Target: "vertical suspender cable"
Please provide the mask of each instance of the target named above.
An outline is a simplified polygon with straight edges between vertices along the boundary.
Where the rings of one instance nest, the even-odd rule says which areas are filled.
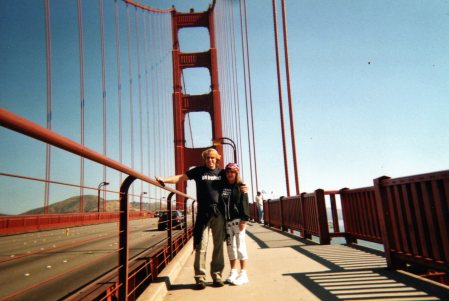
[[[287,158],[286,146],[285,129],[283,111],[282,89],[281,84],[280,66],[279,49],[278,41],[277,22],[277,15],[276,0],[272,0],[273,8],[274,31],[275,37],[276,58],[277,72],[278,84],[279,104],[281,124],[282,140],[283,148],[284,166],[286,185],[287,196],[290,196],[289,177]]]
[[[164,81],[164,90],[167,115],[166,117],[169,122],[167,124],[167,129],[166,144],[168,148],[172,148],[175,146],[169,136],[174,134],[173,125],[173,110],[171,106],[170,107],[172,96],[171,88],[172,78],[171,73],[173,69],[171,62],[171,46],[172,44],[171,39],[172,35],[168,33],[168,38],[164,38],[164,60],[165,64],[164,68],[165,72]],[[164,32],[171,33],[171,15],[165,14],[163,15],[164,21]],[[167,163],[166,168],[166,172],[169,173],[174,170],[173,161],[168,158],[169,153],[167,150],[165,159]]]
[[[250,137],[251,136],[252,140],[254,160],[254,176],[256,183],[256,190],[259,191],[259,183],[257,173],[257,162],[256,157],[257,159],[256,152],[257,152],[254,130],[254,125],[253,102],[253,97],[251,83],[251,78],[250,57],[249,53],[248,30],[248,19],[246,11],[246,0],[243,0],[244,16],[245,24],[245,36],[246,56],[246,66],[248,66],[248,82],[247,84],[249,92],[249,100],[251,112],[251,127],[248,123],[248,128],[251,128],[251,135],[248,129],[248,144],[250,144],[251,146]],[[251,166],[251,154],[250,152],[250,164]],[[252,169],[250,166],[251,173],[252,173]],[[252,189],[253,196],[255,195]],[[253,187],[255,185],[250,185]],[[252,181],[252,176],[251,179]]]
[[[227,31],[226,29],[227,37],[227,47],[226,51],[227,61],[227,79],[228,87],[227,91],[228,97],[228,108],[230,116],[228,123],[228,128],[229,136],[233,137],[234,133],[234,121],[235,117],[234,110],[235,110],[232,89],[233,91],[232,80],[232,57],[231,53],[232,45],[231,30],[232,26],[231,13],[232,8],[227,1],[227,6],[228,6],[226,14],[227,26]],[[230,148],[227,148],[229,153]]]
[[[232,66],[233,92],[233,96],[235,108],[234,107],[235,113],[235,123],[234,127],[236,142],[237,140],[237,145],[241,146],[241,138],[240,115],[240,110],[238,92],[237,72],[236,61],[236,49],[235,26],[235,22],[231,22],[231,30],[230,34],[231,34],[232,45],[231,50]],[[231,5],[231,20],[234,21],[234,9]],[[236,158],[234,158],[242,164],[244,163]],[[239,148],[239,154],[242,152]]]
[[[162,81],[161,86],[162,91],[163,107],[163,114],[165,123],[163,127],[165,131],[163,135],[164,139],[164,146],[167,150],[163,152],[164,174],[170,174],[169,166],[168,151],[170,144],[170,138],[169,140],[170,133],[174,133],[170,129],[168,125],[170,124],[169,103],[169,99],[166,97],[170,95],[167,90],[167,76],[168,68],[165,54],[166,48],[165,42],[166,43],[168,39],[162,38],[161,34],[161,51],[159,52],[161,56],[160,58],[161,64],[161,77]],[[161,25],[162,29],[161,32],[165,33],[169,32],[166,27],[167,24],[165,15],[161,15]]]
[[[237,141],[237,145],[240,146],[237,158],[240,156],[240,159],[236,158],[235,159],[237,162],[238,160],[243,167],[244,163],[241,159],[241,132],[240,115],[239,89],[237,75],[237,71],[236,60],[237,62],[236,47],[235,24],[236,23],[232,22],[234,19],[234,9],[231,5],[230,12],[230,20],[231,18],[230,27],[231,44],[230,51],[231,62],[232,88],[233,102],[234,112],[231,112],[231,116],[235,116],[233,124],[233,133],[232,137]]]
[[[142,112],[142,101],[141,84],[140,51],[140,39],[138,21],[139,23],[138,13],[138,9],[139,8],[135,7],[135,23],[136,37],[137,59],[137,63],[138,85],[138,91],[139,113],[139,142],[140,146],[139,148],[140,166],[140,170],[143,174],[143,135]],[[143,190],[143,181],[140,181],[141,187],[141,193]]]
[[[47,115],[46,117],[47,127],[50,131],[52,128],[52,70],[51,59],[52,61],[51,49],[50,10],[50,5],[49,0],[45,0],[45,23],[46,45],[46,81],[47,103]],[[50,189],[50,182],[49,184],[51,169],[51,146],[48,144],[46,144],[46,161],[45,184],[44,207],[44,213],[48,214],[49,199]]]
[[[153,52],[155,53],[155,62],[154,60],[155,68],[155,90],[156,96],[155,101],[156,105],[157,123],[156,131],[157,143],[156,145],[158,150],[157,157],[157,166],[158,174],[162,172],[161,164],[162,150],[161,124],[161,110],[162,104],[160,101],[160,92],[159,79],[160,81],[159,73],[159,69],[160,65],[156,54],[160,52],[160,44],[158,40],[161,31],[159,17],[157,15],[155,19],[156,23],[156,31],[157,35],[155,37],[156,41],[155,45],[157,48],[157,50]]]
[[[156,72],[155,67],[155,53],[156,49],[155,36],[156,18],[155,15],[152,19],[152,27],[150,39],[150,46],[152,46],[152,50],[150,54],[151,64],[150,63],[151,69],[150,67],[151,73],[151,91],[152,113],[152,127],[153,137],[152,141],[153,155],[153,165],[152,163],[154,174],[158,174],[160,172],[157,168],[157,159],[158,155],[157,148],[158,140],[157,142],[158,137],[157,128],[158,123],[157,116],[157,106],[155,88],[155,76]],[[160,196],[160,189],[155,192]]]
[[[226,66],[225,71],[225,75],[223,79],[221,87],[221,91],[226,95],[221,105],[225,107],[224,113],[226,111],[225,115],[229,118],[226,118],[225,123],[223,127],[224,129],[224,133],[229,134],[231,130],[231,125],[232,121],[230,119],[232,118],[231,109],[231,99],[229,89],[230,91],[229,85],[230,81],[229,80],[229,53],[228,49],[229,41],[229,32],[228,28],[229,24],[227,11],[226,11],[229,6],[226,1],[224,4],[224,38],[225,42],[224,44],[225,48],[223,52],[224,52],[224,65]],[[226,152],[227,148],[223,148],[223,152]],[[225,157],[228,158],[228,156]]]
[[[242,132],[240,118],[240,102],[239,91],[237,65],[236,39],[235,34],[235,27],[234,22],[231,23],[233,24],[232,29],[233,44],[232,51],[233,62],[234,86],[234,94],[236,106],[236,131],[237,143],[240,147],[238,155],[239,159],[238,160],[243,167],[244,163],[242,157],[242,139],[241,141]],[[234,20],[234,12],[232,8],[232,20]]]
[[[251,184],[253,180],[252,165],[252,160],[253,148],[250,142],[250,136],[249,115],[250,111],[248,105],[249,104],[248,99],[247,85],[247,81],[246,72],[247,74],[246,65],[245,50],[244,37],[244,33],[243,29],[244,29],[242,6],[243,1],[239,1],[239,10],[240,30],[242,58],[243,74],[244,89],[245,101],[246,123],[247,134],[248,144],[249,164],[250,178]],[[253,195],[254,186],[255,185],[251,185],[251,189]]]
[[[151,154],[150,147],[150,137],[149,114],[149,101],[148,68],[148,51],[147,38],[148,24],[146,20],[150,18],[150,14],[151,13],[147,12],[144,14],[143,21],[144,55],[144,59],[145,75],[144,79],[145,85],[145,101],[146,107],[145,105],[146,111],[146,132],[147,148],[145,157],[147,158],[147,174],[151,174],[150,169],[151,164],[150,163]],[[147,192],[148,190],[148,195],[152,195],[150,192],[150,188],[152,185],[148,183]]]
[[[105,61],[105,46],[104,23],[103,0],[99,0],[99,5],[100,27],[101,53],[102,78],[102,106],[103,106],[102,110],[103,132],[103,155],[106,156],[107,148],[107,141],[106,137],[107,133],[107,124],[106,120],[107,116],[106,111],[107,113],[106,100],[106,83],[105,76],[106,78]],[[106,166],[103,166],[103,182],[107,181],[106,180]],[[103,211],[106,211],[106,204],[104,201],[103,206]],[[103,198],[105,201],[105,192],[103,189]]]
[[[81,139],[80,144],[84,146],[84,136],[85,132],[84,125],[84,109],[85,105],[84,92],[84,56],[83,33],[83,28],[82,5],[82,0],[78,0],[77,4],[78,12],[78,22],[79,44],[80,70],[80,100],[81,124],[80,128],[81,134]],[[82,156],[80,159],[80,212],[84,212],[84,194],[83,190],[84,182],[84,159]]]
[[[135,151],[134,144],[134,114],[133,91],[133,76],[132,72],[133,72],[131,56],[132,47],[131,44],[131,24],[130,17],[129,6],[130,5],[126,4],[127,29],[127,35],[128,63],[129,85],[129,93],[130,121],[129,119],[130,127],[130,147],[131,157],[130,155],[131,163],[131,168],[135,168],[134,155]],[[131,188],[131,198],[130,202],[134,202],[134,184]]]
[[[133,80],[131,54],[132,49],[131,44],[131,26],[129,9],[129,5],[127,3],[126,7],[127,21],[127,39],[128,59],[128,63],[129,85],[129,90],[130,122],[130,135],[131,157],[131,168],[135,169],[134,168],[134,110],[133,105],[134,107],[133,100]],[[134,194],[133,190],[132,186],[132,194]]]
[[[285,0],[282,0],[282,9],[283,29],[284,49],[285,63],[286,73],[287,85],[289,112],[290,126],[291,136],[292,152],[294,164],[294,171],[295,179],[296,195],[300,195],[300,188],[299,183],[298,168],[296,150],[295,135],[295,131],[293,113],[291,92],[290,83],[290,73],[289,64],[288,47],[288,43],[286,19],[286,13]]]
[[[118,0],[115,0],[115,19],[116,41],[116,49],[117,57],[116,56],[117,63],[117,77],[118,83],[117,87],[118,99],[118,123],[119,141],[118,145],[119,151],[119,162],[122,163],[123,161],[123,152],[122,129],[122,95],[121,72],[120,41],[119,15]],[[121,185],[123,176],[121,171],[119,174],[119,185]]]

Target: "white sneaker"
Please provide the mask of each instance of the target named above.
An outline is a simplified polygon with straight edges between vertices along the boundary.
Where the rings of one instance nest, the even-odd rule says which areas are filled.
[[[249,282],[248,276],[246,271],[241,271],[240,275],[237,278],[233,283],[235,285],[241,285],[245,284]]]
[[[230,273],[226,280],[225,281],[225,282],[230,284],[234,284],[235,281],[239,275],[238,276],[238,272],[237,269],[231,269]]]

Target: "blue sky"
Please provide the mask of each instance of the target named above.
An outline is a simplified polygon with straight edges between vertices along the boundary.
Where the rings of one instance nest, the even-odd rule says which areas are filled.
[[[330,190],[371,186],[373,179],[384,175],[396,177],[442,170],[449,168],[449,30],[449,1],[384,0],[362,1],[351,0],[331,1],[295,1],[286,1],[287,7],[289,55],[293,105],[301,192],[309,192],[321,188]],[[0,105],[44,125],[45,123],[45,59],[42,1],[15,1],[13,6],[4,1],[0,5],[1,22],[0,71]],[[272,0],[247,1],[251,68],[259,188],[278,196],[286,194],[279,121],[279,110],[273,32]],[[57,115],[58,110],[78,110],[79,89],[67,84],[68,75],[72,74],[72,81],[79,82],[77,61],[64,60],[64,53],[54,48],[54,128],[73,139],[79,139],[77,128],[63,124],[78,123],[78,114]],[[45,149],[42,145],[27,138],[20,137],[2,129],[0,133],[2,160],[0,170],[6,172],[26,171],[27,176],[43,177],[44,164],[35,162],[33,155],[44,155]],[[77,37],[69,34],[77,30],[73,22],[64,22],[76,16],[76,1],[65,1],[71,10],[65,10],[56,2],[52,3],[54,26],[52,35],[65,50],[77,54]],[[173,3],[179,11],[186,11],[193,6],[198,11],[206,9],[209,1],[148,1],[142,2],[154,7],[167,8]],[[26,210],[29,196],[17,192],[16,180],[0,179],[1,190],[18,197],[15,211]],[[87,122],[92,125],[86,138],[92,148],[102,151],[96,137],[101,133],[101,126],[94,126],[97,116],[87,115]],[[92,50],[86,69],[98,80],[102,77],[94,63],[99,50]],[[61,170],[54,169],[56,179],[76,183],[79,174],[70,177]],[[244,176],[249,179],[247,150],[248,146],[244,142]],[[79,161],[75,156],[55,155],[56,162]],[[10,201],[2,198],[0,202],[0,213],[10,209]],[[94,32],[86,35],[86,47],[97,42]],[[97,93],[96,98],[102,96],[87,82],[86,93]],[[290,183],[293,183],[291,151],[289,146]],[[171,166],[159,168],[153,172],[167,173]],[[37,192],[41,194],[42,186],[32,183]],[[113,35],[113,28],[107,27],[106,36]],[[118,133],[110,126],[110,139]],[[87,170],[102,171],[98,166],[92,166]],[[284,76],[283,99],[287,100]],[[97,178],[86,185],[97,186]],[[116,151],[111,147],[110,152],[116,157]],[[112,81],[115,74],[108,73]],[[109,53],[112,61],[115,54]],[[190,93],[195,93],[196,85]]]
[[[329,1],[286,1],[290,71],[301,192],[310,192],[319,188],[331,190],[343,188],[371,186],[373,179],[384,175],[396,177],[449,169],[449,55],[449,1],[357,1],[353,0]],[[277,195],[286,195],[280,132],[280,123],[273,32],[272,0],[256,1],[247,1],[250,52],[259,188]],[[193,7],[197,10],[206,9],[208,1],[172,1],[180,12]],[[293,182],[293,163],[289,145],[290,184]],[[283,100],[287,100],[284,75]],[[291,191],[296,191],[292,183]]]

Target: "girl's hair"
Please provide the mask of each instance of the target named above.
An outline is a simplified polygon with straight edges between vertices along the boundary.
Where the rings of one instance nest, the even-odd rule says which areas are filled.
[[[240,171],[239,173],[240,167],[235,163],[230,163],[226,166],[225,170],[234,170],[232,171],[236,172],[236,179],[235,183],[239,185],[243,183],[242,182],[240,175]]]

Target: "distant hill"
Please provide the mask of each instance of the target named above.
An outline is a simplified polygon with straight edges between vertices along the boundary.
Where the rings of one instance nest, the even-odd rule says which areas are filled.
[[[79,204],[80,206],[80,196],[75,196],[49,205],[48,210],[49,213],[75,213],[80,211]],[[84,195],[84,212],[97,212],[98,196],[94,195]],[[108,200],[106,203],[106,211],[109,212],[119,211],[119,200]],[[44,207],[40,207],[28,211],[21,214],[27,215],[30,214],[40,214],[44,213]],[[130,204],[131,210],[139,210],[139,203],[134,203]],[[102,210],[103,202],[103,198],[100,198],[100,207]]]

